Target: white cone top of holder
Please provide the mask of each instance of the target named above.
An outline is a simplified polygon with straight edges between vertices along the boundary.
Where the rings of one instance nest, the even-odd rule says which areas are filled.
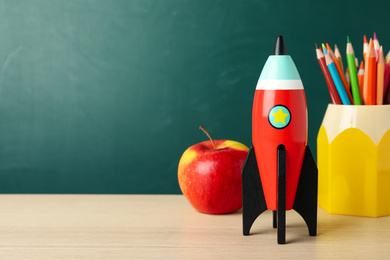
[[[370,106],[364,105],[356,106],[358,105],[337,105],[329,104],[322,123],[326,131],[329,143],[331,143],[335,137],[345,130],[351,128],[355,128],[359,129],[369,136],[373,142],[374,142],[377,146],[383,136],[390,128],[390,105],[374,105]]]

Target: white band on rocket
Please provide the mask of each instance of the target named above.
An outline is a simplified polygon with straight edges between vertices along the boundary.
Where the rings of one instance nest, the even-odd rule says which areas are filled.
[[[267,90],[290,90],[303,89],[303,85],[301,80],[282,80],[279,79],[275,80],[259,80],[257,84],[256,89]]]

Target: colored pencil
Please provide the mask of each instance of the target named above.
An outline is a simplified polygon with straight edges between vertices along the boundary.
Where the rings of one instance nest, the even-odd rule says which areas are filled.
[[[342,81],[345,88],[349,87],[348,86],[347,82],[345,80],[344,72],[339,63],[339,60],[333,51],[328,43],[326,43],[326,47],[327,51],[330,55],[330,56],[335,64],[336,67],[340,77]]]
[[[362,105],[361,100],[359,87],[358,82],[357,74],[356,70],[355,57],[354,51],[351,43],[349,37],[347,37],[347,48],[346,53],[349,71],[353,100],[355,105]]]
[[[353,46],[348,35],[346,52],[347,66],[343,67],[343,59],[336,43],[333,50],[328,43],[322,43],[320,47],[316,44],[316,50],[317,58],[326,81],[327,85],[333,104],[341,104],[348,105],[352,104],[359,105],[377,105],[390,104],[390,50],[385,57],[384,47],[380,45],[376,32],[374,32],[373,37],[367,41],[366,35],[363,35],[363,60],[359,61],[358,57],[354,51]]]
[[[363,90],[364,78],[364,65],[363,61],[361,61],[358,73],[358,77],[359,89],[362,97]],[[361,101],[363,101],[362,98],[361,96]],[[390,69],[390,64],[389,67]]]
[[[327,49],[324,43],[320,44],[322,45],[322,50],[325,56],[327,53]]]
[[[378,60],[380,48],[380,45],[375,32],[374,33],[374,37],[373,35],[374,41],[374,46],[376,57],[377,62]]]
[[[326,47],[327,51],[332,59],[335,65],[340,78],[345,89],[349,99],[351,103],[352,105],[353,103],[353,99],[350,90],[349,84],[346,82],[344,74],[341,70],[340,65],[339,67],[338,61],[328,43],[326,43]]]
[[[386,56],[385,59],[385,63],[388,63],[390,59],[390,51],[389,51]]]
[[[369,45],[367,40],[366,35],[364,35],[363,44],[363,56],[364,60],[365,60],[368,48]]]
[[[358,73],[359,69],[359,62],[357,56],[356,58],[356,53],[355,55],[355,59],[356,71],[356,75]],[[361,97],[361,94],[360,95]]]
[[[324,55],[320,48],[319,48],[317,44],[315,44],[316,48],[316,52],[317,58],[318,61],[322,71],[325,78],[329,93],[333,104],[342,104],[342,103],[336,88],[334,84],[330,73],[327,67],[325,60]]]
[[[366,105],[375,105],[376,101],[376,92],[375,94],[376,86],[376,68],[377,70],[376,63],[376,57],[375,52],[374,45],[372,41],[370,41],[369,50],[368,48],[366,59],[364,75],[363,97],[364,103]]]
[[[386,93],[384,97],[384,101],[383,104],[390,104],[390,87],[388,87]]]
[[[384,72],[384,87],[383,91],[384,95],[384,101],[385,99],[385,95],[387,91],[388,87],[389,89],[390,79],[390,61],[389,59],[387,63],[386,61]]]
[[[348,66],[347,66],[345,74],[345,79],[348,85],[348,89],[350,86],[350,79]]]
[[[384,70],[385,66],[384,59],[383,51],[383,47],[381,46],[380,48],[377,65],[377,78],[376,97],[376,104],[378,105],[382,105],[383,103],[383,99],[384,79]]]
[[[337,59],[342,72],[344,75],[345,71],[344,68],[341,54],[337,45],[338,44],[335,44],[334,53]]]
[[[325,59],[327,66],[332,78],[338,92],[341,100],[344,105],[351,105],[347,94],[341,80],[336,68],[336,67],[333,61],[328,52],[328,54],[325,55]]]

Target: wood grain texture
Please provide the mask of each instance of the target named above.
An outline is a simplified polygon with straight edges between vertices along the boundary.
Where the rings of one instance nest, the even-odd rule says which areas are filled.
[[[240,211],[233,214],[221,215],[210,215],[199,213],[193,209],[183,196],[179,195],[0,195],[0,259],[185,259],[388,259],[390,254],[390,217],[370,218],[332,215],[319,208],[318,215],[318,236],[308,237],[306,224],[295,211],[287,211],[287,222],[286,245],[276,245],[276,230],[272,228],[271,210],[258,217],[252,228],[250,236],[242,236],[242,216]]]

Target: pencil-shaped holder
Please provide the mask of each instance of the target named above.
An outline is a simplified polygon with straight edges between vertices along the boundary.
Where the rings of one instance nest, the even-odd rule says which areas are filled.
[[[318,204],[329,213],[360,216],[375,217],[390,215],[390,105],[365,106],[337,105],[329,104],[317,137],[317,157],[319,181],[318,190]]]

